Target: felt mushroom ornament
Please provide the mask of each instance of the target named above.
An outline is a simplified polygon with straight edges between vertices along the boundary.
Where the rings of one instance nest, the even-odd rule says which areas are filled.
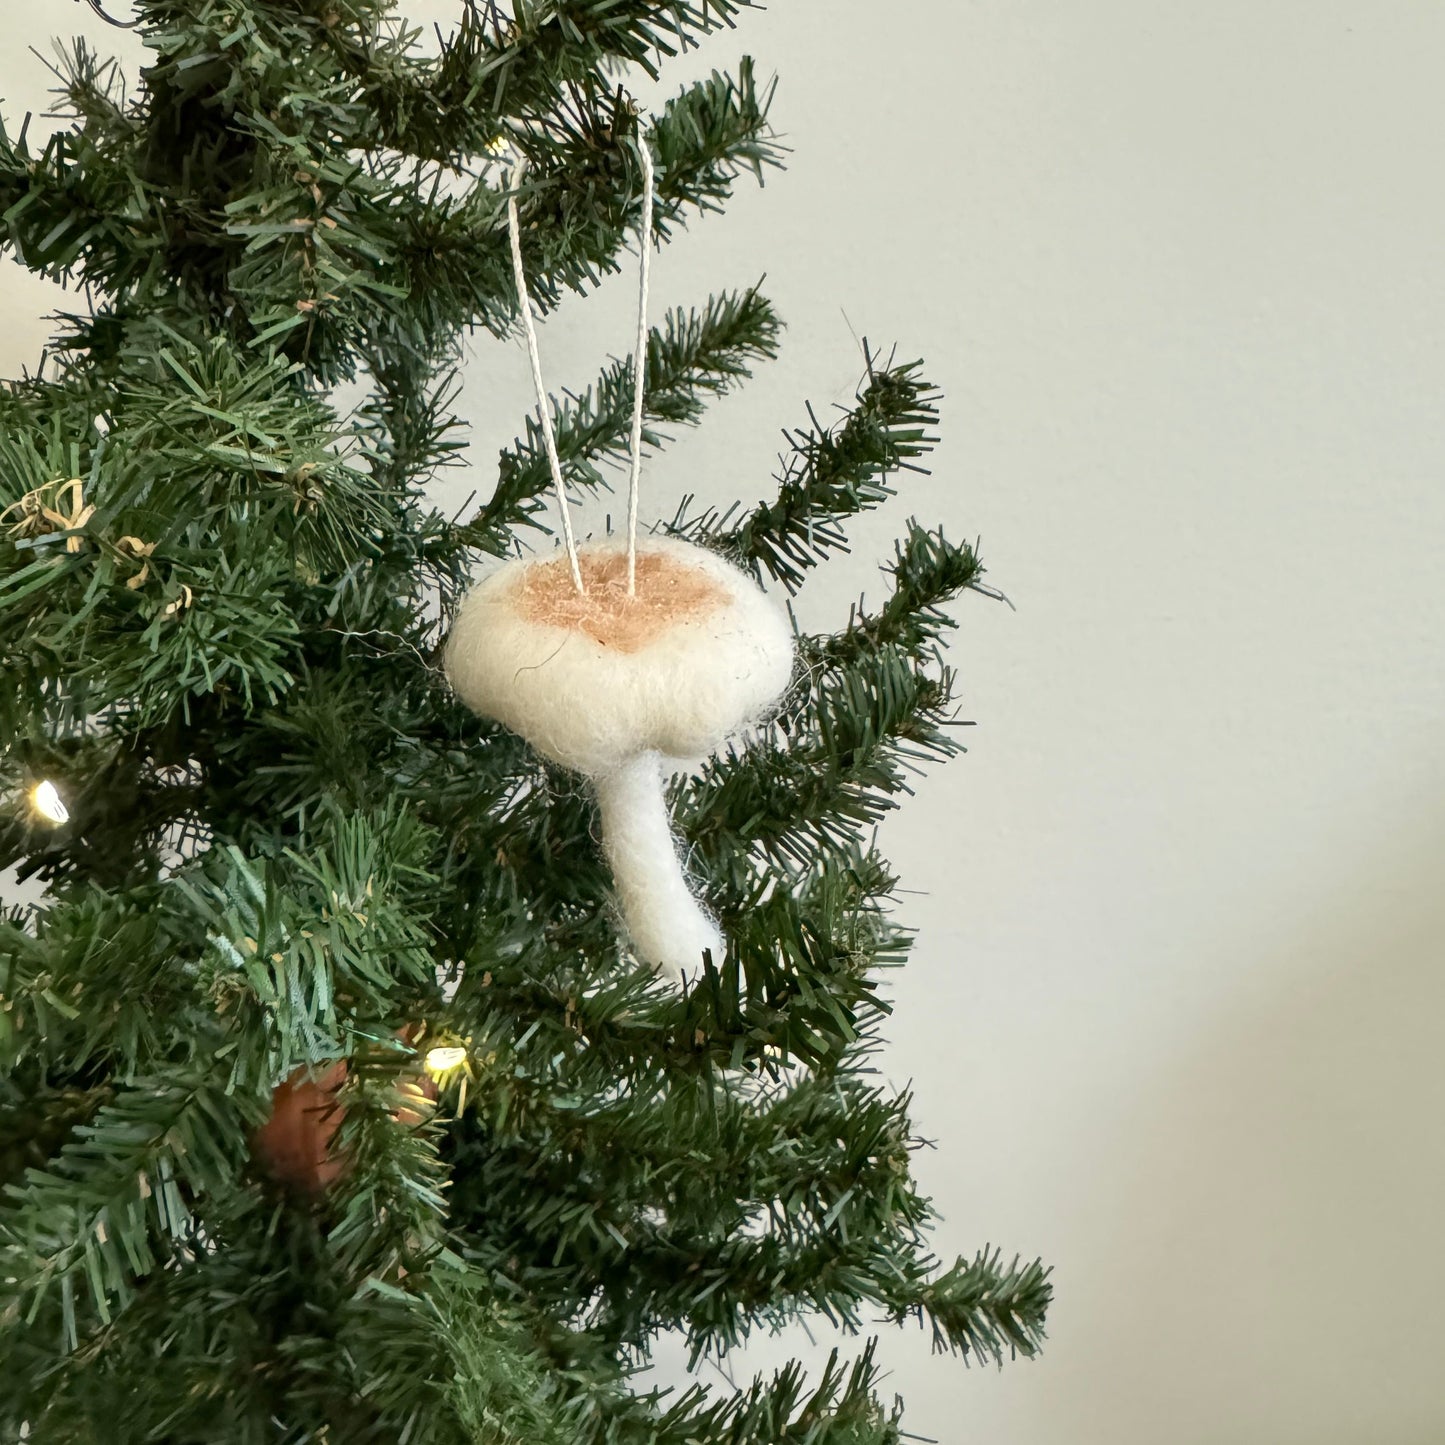
[[[515,199],[508,206],[514,272],[566,547],[564,556],[513,560],[492,573],[464,598],[447,644],[444,665],[455,692],[475,712],[500,722],[527,740],[542,756],[592,779],[599,804],[603,849],[613,874],[625,927],[638,957],[678,977],[698,971],[705,950],[720,962],[724,940],[687,884],[663,796],[664,761],[705,757],[770,710],[788,685],[795,660],[790,619],[749,576],[720,556],[676,537],[653,536],[637,542],[637,510],[648,263],[653,189],[651,157],[641,144],[644,190],[638,341],[636,352],[627,538],[577,545],[573,538],[540,368],[519,246]]]

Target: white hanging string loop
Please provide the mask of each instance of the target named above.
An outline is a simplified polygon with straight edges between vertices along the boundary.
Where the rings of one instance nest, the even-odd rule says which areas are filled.
[[[643,170],[644,186],[640,236],[641,261],[640,267],[637,342],[634,358],[634,394],[629,448],[630,468],[628,503],[628,595],[635,594],[642,419],[648,331],[647,322],[650,261],[655,189],[653,161],[646,138],[639,134],[637,147]]]
[[[553,430],[550,407],[542,376],[539,351],[522,260],[516,192],[525,164],[520,159],[511,170],[507,205],[509,234],[514,277],[520,311],[524,327],[535,392],[540,415],[545,451],[555,489],[572,579],[577,592],[585,595],[586,589],[583,580]]]

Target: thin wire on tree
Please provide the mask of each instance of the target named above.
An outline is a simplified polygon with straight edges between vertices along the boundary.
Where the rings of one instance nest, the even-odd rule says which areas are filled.
[[[129,21],[119,21],[107,13],[98,0],[86,0],[90,7],[99,17],[107,23],[117,28],[128,29],[137,28],[141,23],[141,16]]]
[[[542,428],[545,449],[557,498],[572,579],[577,592],[585,595],[586,589],[582,576],[554,434],[549,404],[542,376],[539,351],[521,252],[520,231],[516,194],[525,163],[520,160],[511,172],[507,205],[508,225],[514,277]]]
[[[650,257],[655,187],[653,162],[646,139],[639,135],[638,148],[644,179],[643,207],[640,228],[640,271],[637,340],[634,362],[634,394],[629,447],[630,467],[628,503],[628,595],[635,594],[636,558],[642,418],[647,347],[647,323]]]

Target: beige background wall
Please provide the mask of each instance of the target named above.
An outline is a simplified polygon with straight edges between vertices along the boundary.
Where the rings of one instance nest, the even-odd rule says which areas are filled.
[[[791,325],[783,359],[650,468],[651,509],[666,514],[684,489],[714,500],[766,491],[780,428],[849,395],[861,367],[853,332],[922,356],[948,396],[937,463],[815,588],[804,618],[823,622],[866,587],[906,509],[981,539],[994,577],[1019,610],[969,600],[957,646],[972,753],[929,781],[885,833],[907,881],[902,911],[922,932],[912,968],[898,981],[888,1072],[916,1087],[922,1175],[945,1215],[940,1255],[992,1242],[1055,1262],[1058,1297],[1047,1356],[996,1373],[929,1356],[921,1333],[886,1336],[884,1352],[916,1433],[959,1445],[1431,1445],[1445,1438],[1445,1168],[1441,1140],[1445,975],[1445,671],[1442,667],[1445,413],[1445,8],[1418,0],[1035,0],[781,0],[686,64],[693,71],[752,51],[782,75],[775,119],[794,149],[791,168],[685,236],[656,266],[656,296],[667,305],[761,276]],[[43,71],[24,46],[78,25],[130,55],[132,46],[67,0],[6,1],[0,88],[8,118],[42,102]],[[629,275],[544,329],[550,383],[581,385],[628,342]],[[528,399],[523,354],[482,338],[467,377],[480,487]],[[39,348],[49,293],[7,263],[0,271],[0,372],[13,375]],[[732,1362],[738,1376],[807,1341],[801,1334]],[[418,20],[447,19],[452,0],[413,1]]]

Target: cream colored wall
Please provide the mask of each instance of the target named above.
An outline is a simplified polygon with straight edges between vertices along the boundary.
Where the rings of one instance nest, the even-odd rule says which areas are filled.
[[[921,1333],[885,1336],[883,1352],[915,1432],[957,1445],[1431,1445],[1445,1438],[1445,1284],[1442,1047],[1445,1013],[1445,669],[1442,665],[1445,417],[1445,8],[1374,0],[1090,1],[777,1],[689,65],[725,63],[748,47],[782,75],[776,119],[795,149],[790,170],[697,227],[657,263],[655,293],[667,305],[760,276],[792,325],[783,359],[649,470],[656,513],[689,488],[711,499],[765,492],[780,428],[849,395],[860,365],[852,332],[923,355],[947,394],[937,463],[816,587],[805,617],[827,621],[867,586],[905,509],[982,539],[993,576],[1019,610],[969,600],[957,646],[972,753],[930,779],[884,832],[905,879],[902,913],[921,930],[913,966],[898,980],[888,1073],[915,1086],[919,1129],[938,1143],[917,1165],[944,1214],[940,1255],[992,1242],[1054,1261],[1058,1295],[1046,1357],[996,1373],[929,1356]],[[630,276],[544,328],[551,384],[582,384],[627,342]],[[480,484],[528,399],[522,354],[482,339],[467,377]],[[0,80],[7,116],[39,101],[41,70],[22,46],[83,21],[76,5],[11,3]],[[36,350],[41,289],[5,267],[0,369],[11,375]],[[740,1376],[806,1341],[800,1334],[731,1362]],[[446,18],[451,0],[433,0],[416,17]]]

